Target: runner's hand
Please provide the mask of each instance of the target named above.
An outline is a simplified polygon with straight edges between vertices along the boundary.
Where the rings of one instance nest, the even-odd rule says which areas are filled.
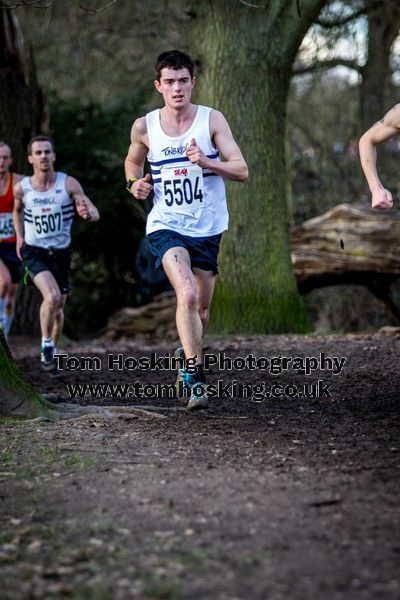
[[[201,149],[197,146],[196,141],[193,137],[190,144],[186,151],[186,155],[189,159],[192,164],[196,164],[202,168],[207,168],[207,158]]]
[[[393,207],[393,201],[392,194],[386,189],[382,188],[377,190],[373,192],[372,197],[372,208],[379,209],[389,209]]]
[[[85,220],[89,221],[92,220],[93,216],[92,212],[89,208],[84,198],[81,199],[77,199],[76,202],[76,209],[79,216]]]
[[[153,189],[153,187],[150,183],[151,179],[151,175],[146,173],[146,177],[140,179],[133,184],[131,188],[132,194],[136,199],[141,200],[145,200]]]

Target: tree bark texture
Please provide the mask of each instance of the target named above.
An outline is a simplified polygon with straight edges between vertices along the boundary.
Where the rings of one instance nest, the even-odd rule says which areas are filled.
[[[0,329],[0,417],[15,417],[34,418],[49,412],[42,399],[35,391],[17,367],[10,352],[3,334]]]
[[[242,150],[250,170],[250,180],[244,184],[228,182],[227,192],[230,215],[230,231],[224,235],[219,260],[221,274],[218,279],[211,314],[211,329],[218,332],[264,333],[292,331],[306,331],[307,325],[290,262],[287,208],[287,180],[285,147],[286,105],[291,67],[299,45],[311,22],[325,2],[317,0],[298,3],[294,1],[272,0],[267,3],[260,2],[262,9],[251,8],[236,0],[205,1],[198,5],[192,4],[191,38],[195,51],[195,59],[199,61],[199,88],[194,97],[196,101],[222,111],[226,117]]]
[[[10,145],[13,155],[13,168],[16,172],[27,173],[29,169],[26,159],[26,145],[34,135],[47,132],[47,112],[42,93],[37,82],[36,71],[32,53],[26,50],[20,28],[14,11],[3,9],[0,12],[0,139]],[[26,288],[20,284],[17,295],[17,309],[13,326],[13,332],[37,335],[40,330],[38,312],[33,310],[39,306],[37,295],[32,287]]]
[[[14,162],[13,167],[16,171],[23,172],[27,171],[26,152],[26,147],[30,138],[46,128],[46,113],[44,100],[36,78],[36,71],[32,54],[26,51],[16,16],[12,10],[2,9],[0,13],[0,138],[12,147]]]

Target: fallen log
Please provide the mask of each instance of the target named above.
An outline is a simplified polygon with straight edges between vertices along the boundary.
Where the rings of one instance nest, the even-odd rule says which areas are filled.
[[[352,281],[357,277],[363,284],[368,284],[370,277],[380,276],[394,279],[400,277],[400,210],[379,211],[357,205],[341,204],[321,216],[306,221],[291,231],[292,261],[295,274],[301,291],[308,291],[313,288],[342,282],[343,277]]]
[[[291,231],[292,262],[300,293],[304,294],[316,288],[341,284],[357,284],[366,286],[382,302],[390,318],[396,323],[400,323],[400,312],[391,299],[390,292],[391,284],[400,277],[400,211],[395,209],[380,211],[358,205],[341,204],[322,215],[306,221]]]
[[[174,292],[166,292],[155,297],[151,303],[138,307],[125,307],[119,310],[110,317],[106,327],[105,336],[113,338],[117,338],[123,336],[132,337],[138,334],[145,334],[159,338],[176,339],[177,335],[175,321],[176,301]]]

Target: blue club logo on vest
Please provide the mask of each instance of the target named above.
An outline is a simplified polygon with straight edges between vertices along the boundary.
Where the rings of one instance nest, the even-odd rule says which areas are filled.
[[[186,151],[186,149],[190,146],[190,142],[185,145],[181,145],[177,147],[172,147],[172,146],[162,149],[161,152],[162,153],[167,157],[168,156],[173,156],[178,155],[182,156]]]

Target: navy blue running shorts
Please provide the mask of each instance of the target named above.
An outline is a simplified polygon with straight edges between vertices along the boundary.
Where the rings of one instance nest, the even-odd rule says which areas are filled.
[[[50,271],[54,277],[59,287],[61,294],[67,294],[70,290],[69,275],[71,256],[71,252],[69,248],[63,249],[44,249],[26,244],[22,248],[21,254],[23,259],[23,265],[28,272],[31,279],[33,280],[35,276],[44,271]]]
[[[15,242],[2,242],[0,245],[0,259],[5,265],[9,271],[11,276],[12,283],[18,283],[21,277],[22,273],[22,264],[16,253],[16,246]]]
[[[218,272],[218,265],[217,260],[222,233],[216,235],[205,237],[194,237],[186,236],[170,230],[159,230],[148,235],[149,247],[152,253],[156,258],[156,268],[162,268],[162,260],[165,253],[170,249],[176,247],[183,247],[188,251],[190,258],[192,267],[201,269],[207,271],[213,271],[216,275]]]

